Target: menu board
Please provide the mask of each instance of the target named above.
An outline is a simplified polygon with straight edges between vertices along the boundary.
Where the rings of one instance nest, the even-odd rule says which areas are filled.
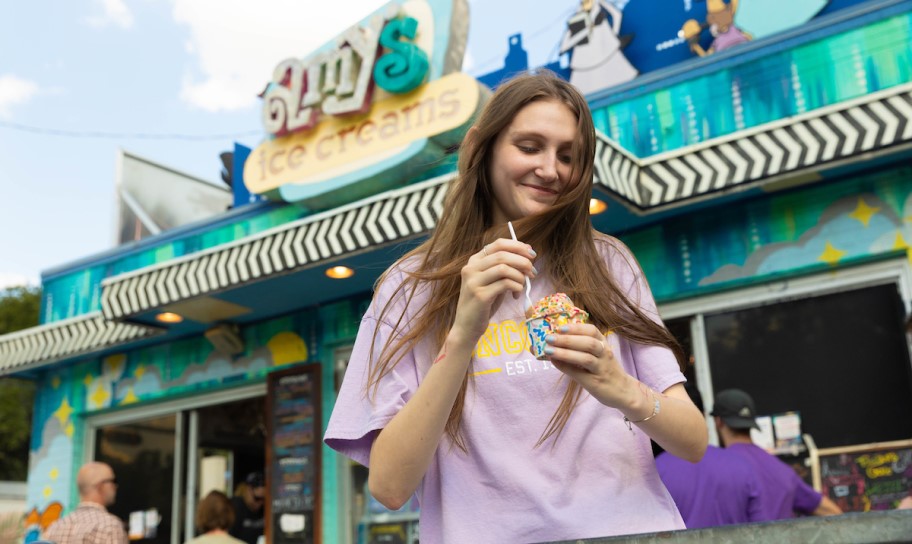
[[[815,487],[834,501],[845,512],[856,512],[894,509],[900,500],[912,492],[912,440],[897,441],[818,450],[814,477]]]
[[[270,373],[268,377],[267,408],[268,433],[267,450],[267,471],[266,536],[268,544],[308,544],[321,542],[319,527],[320,523],[321,423],[320,364],[312,364]]]

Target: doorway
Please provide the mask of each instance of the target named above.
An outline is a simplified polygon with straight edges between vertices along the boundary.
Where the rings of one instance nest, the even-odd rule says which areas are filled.
[[[108,509],[126,523],[131,544],[179,544],[195,536],[194,518],[197,502],[212,490],[220,490],[232,497],[249,472],[265,471],[266,418],[265,413],[265,383],[201,396],[142,407],[87,418],[85,461],[96,460],[111,464],[119,483],[117,501]]]

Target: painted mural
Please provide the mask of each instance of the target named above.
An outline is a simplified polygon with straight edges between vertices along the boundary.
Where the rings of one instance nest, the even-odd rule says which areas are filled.
[[[653,89],[595,108],[593,114],[597,128],[627,150],[642,158],[696,144],[715,138],[856,98],[884,89],[912,81],[912,51],[908,46],[912,38],[912,12],[892,16],[783,50],[753,53],[749,58],[676,83],[657,82]]]
[[[261,380],[272,368],[314,360],[316,316],[302,313],[257,324],[244,329],[243,337],[248,350],[236,358],[218,353],[204,338],[195,338],[124,353],[117,353],[67,367],[57,367],[44,378],[36,402],[29,466],[28,506],[26,543],[37,540],[42,529],[63,515],[78,499],[72,484],[83,452],[75,446],[83,444],[81,417],[103,410],[127,406],[134,403],[169,398],[191,392],[216,390],[233,384]]]
[[[505,77],[527,68],[544,67],[558,72],[588,94],[596,93],[644,74],[699,56],[704,56],[795,28],[811,20],[862,3],[866,0],[569,0],[541,3],[532,11],[521,0],[502,0],[497,2],[471,1],[469,40],[464,70],[491,86],[495,86]],[[491,52],[502,51],[505,45],[508,49],[507,55],[497,57]]]
[[[829,269],[833,267],[909,251],[912,244],[912,166],[865,175],[796,192],[787,192],[714,210],[711,216],[694,214],[666,221],[622,238],[637,255],[657,300],[671,300],[801,273]]]

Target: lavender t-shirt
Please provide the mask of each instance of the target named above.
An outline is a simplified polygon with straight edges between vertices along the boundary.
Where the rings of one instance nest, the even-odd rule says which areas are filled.
[[[758,478],[760,485],[760,512],[756,520],[767,521],[794,518],[795,512],[810,514],[819,507],[823,496],[802,480],[794,470],[779,459],[754,444],[737,443],[727,447],[726,449],[740,456],[749,462]]]
[[[684,528],[683,521],[657,473],[648,437],[637,428],[628,430],[619,411],[602,405],[585,392],[559,439],[534,447],[560,402],[568,379],[548,362],[534,359],[526,349],[528,342],[523,331],[524,301],[507,295],[495,312],[473,355],[462,423],[468,454],[461,451],[444,436],[417,491],[420,508],[420,534],[423,543],[454,542],[526,542],[595,537]],[[380,286],[362,322],[339,395],[324,438],[327,445],[367,466],[373,439],[414,394],[438,352],[429,342],[420,343],[382,380],[376,395],[366,399],[364,394],[373,334],[378,329],[378,346],[392,335],[396,317],[377,318],[411,263],[405,262]],[[667,348],[635,344],[610,333],[607,337],[624,370],[659,392],[685,380],[672,353]],[[596,244],[620,287],[658,320],[654,300],[629,250],[615,240],[597,239]],[[426,295],[421,292],[408,304],[396,299],[391,316],[404,315],[403,324],[417,317]],[[542,274],[533,281],[533,301],[552,293],[552,283]]]

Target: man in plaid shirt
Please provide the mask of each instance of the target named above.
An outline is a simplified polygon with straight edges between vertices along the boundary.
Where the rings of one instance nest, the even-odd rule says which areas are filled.
[[[115,502],[117,483],[113,471],[108,464],[96,462],[91,462],[82,466],[77,475],[77,484],[81,501],[74,511],[53,523],[43,534],[43,539],[58,544],[127,544],[128,540],[122,520],[108,512],[106,508]]]

